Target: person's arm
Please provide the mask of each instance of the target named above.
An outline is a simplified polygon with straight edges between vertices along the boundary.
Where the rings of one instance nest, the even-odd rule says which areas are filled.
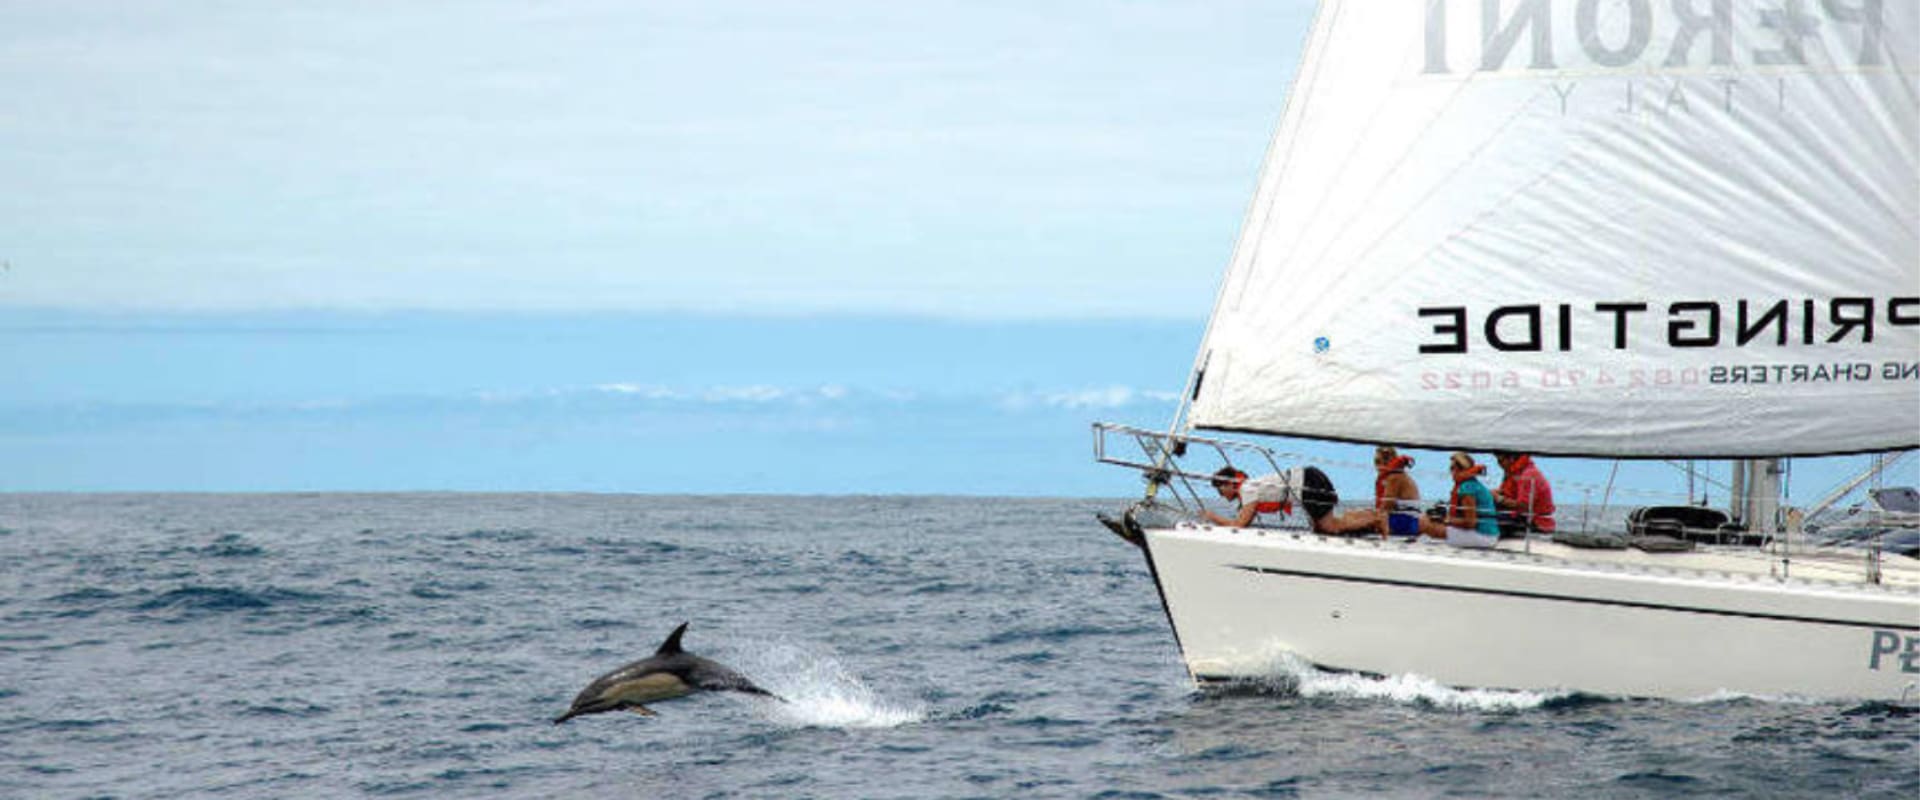
[[[1463,529],[1474,529],[1477,524],[1477,500],[1470,495],[1463,494],[1458,504],[1452,511],[1448,524]]]
[[[1523,521],[1531,519],[1534,513],[1534,504],[1535,500],[1534,483],[1530,477],[1524,475],[1515,482],[1515,494],[1509,498],[1504,507],[1508,508],[1512,511]]]
[[[1203,512],[1207,519],[1217,525],[1239,528],[1249,527],[1257,513],[1256,504],[1246,503],[1240,509],[1236,518],[1230,518],[1207,511]]]
[[[1537,481],[1532,474],[1524,474],[1517,479],[1502,484],[1502,490],[1512,487],[1513,493],[1499,492],[1494,495],[1497,509],[1511,512],[1521,519],[1530,521],[1542,513],[1541,494],[1544,485],[1544,481]]]
[[[1418,530],[1423,535],[1435,538],[1445,538],[1447,524],[1443,521],[1437,520],[1423,513],[1417,517]]]

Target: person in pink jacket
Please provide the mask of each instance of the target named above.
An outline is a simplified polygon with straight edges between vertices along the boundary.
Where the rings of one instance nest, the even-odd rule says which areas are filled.
[[[1555,507],[1550,484],[1534,463],[1530,454],[1510,451],[1495,451],[1494,456],[1503,471],[1503,479],[1493,496],[1500,513],[1500,528],[1503,536],[1519,536],[1529,532],[1553,533],[1555,529]]]

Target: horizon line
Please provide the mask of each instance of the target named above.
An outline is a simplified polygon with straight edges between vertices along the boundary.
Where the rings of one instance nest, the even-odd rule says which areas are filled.
[[[405,306],[150,306],[139,305],[73,306],[37,304],[10,304],[0,300],[0,315],[13,313],[54,316],[143,317],[194,319],[294,316],[357,318],[492,318],[553,319],[566,318],[728,320],[795,321],[824,320],[886,322],[913,322],[967,325],[986,323],[1023,324],[1074,323],[1149,323],[1188,324],[1205,323],[1208,314],[1147,314],[1135,312],[1071,311],[1059,314],[942,312],[858,308],[823,309],[611,307]],[[9,321],[0,316],[0,328]]]

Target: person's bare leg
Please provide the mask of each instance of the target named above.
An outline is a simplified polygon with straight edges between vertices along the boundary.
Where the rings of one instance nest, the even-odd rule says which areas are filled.
[[[1316,520],[1314,524],[1316,532],[1337,535],[1357,534],[1374,532],[1384,522],[1373,509],[1355,509],[1338,515],[1330,513]]]

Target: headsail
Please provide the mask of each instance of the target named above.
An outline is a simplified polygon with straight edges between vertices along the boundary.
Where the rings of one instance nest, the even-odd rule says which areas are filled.
[[[1196,427],[1337,439],[1623,457],[1792,455],[1920,447],[1920,0],[1330,0],[1323,5],[1208,328],[1190,420]]]

